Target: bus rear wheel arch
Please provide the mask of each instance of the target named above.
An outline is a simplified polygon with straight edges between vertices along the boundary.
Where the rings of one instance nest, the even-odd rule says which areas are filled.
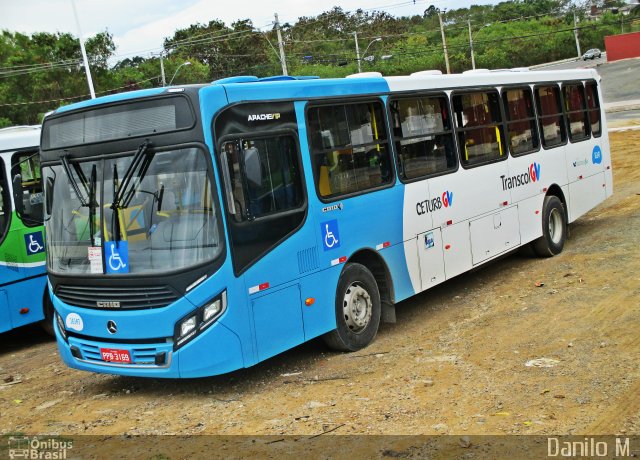
[[[554,195],[547,195],[544,199],[542,214],[542,236],[532,243],[532,247],[537,256],[544,257],[551,257],[562,252],[567,235],[567,213],[564,205],[560,198]]]
[[[323,336],[324,341],[330,348],[340,351],[358,351],[371,343],[377,334],[381,315],[381,305],[380,294],[376,280],[367,267],[358,263],[348,263],[340,275],[336,292],[335,306],[336,322],[336,329]]]

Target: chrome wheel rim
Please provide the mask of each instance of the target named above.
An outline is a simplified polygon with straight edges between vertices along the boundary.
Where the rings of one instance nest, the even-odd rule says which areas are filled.
[[[343,303],[343,315],[347,326],[353,333],[358,333],[365,329],[371,320],[372,312],[372,304],[370,295],[363,286],[356,282],[349,285],[345,292]]]
[[[559,244],[562,238],[563,229],[561,213],[559,209],[555,208],[551,210],[549,218],[549,236],[551,240],[554,244]]]

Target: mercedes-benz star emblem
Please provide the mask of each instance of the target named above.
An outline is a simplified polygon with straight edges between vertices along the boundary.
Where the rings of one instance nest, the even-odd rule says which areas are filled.
[[[109,333],[114,334],[117,332],[117,324],[113,321],[111,320],[107,322],[107,329]]]

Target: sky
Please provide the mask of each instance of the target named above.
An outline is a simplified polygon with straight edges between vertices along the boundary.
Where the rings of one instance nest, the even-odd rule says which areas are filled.
[[[116,46],[115,61],[134,56],[148,56],[161,50],[164,38],[172,36],[175,30],[198,23],[205,24],[215,18],[229,25],[236,20],[251,19],[255,28],[265,30],[273,25],[274,13],[278,13],[280,22],[295,23],[300,16],[315,16],[336,6],[340,6],[346,11],[353,11],[357,9],[385,11],[394,16],[420,15],[431,4],[444,9],[467,7],[471,4],[485,4],[496,3],[490,0],[334,0],[329,2],[304,0],[235,0],[229,1],[199,0],[75,0],[82,34],[85,38],[107,30],[112,34]],[[0,0],[0,30],[30,34],[37,32],[68,32],[75,36],[79,35],[74,18],[71,0]]]

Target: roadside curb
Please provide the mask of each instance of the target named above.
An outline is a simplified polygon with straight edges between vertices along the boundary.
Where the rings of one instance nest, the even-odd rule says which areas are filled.
[[[620,132],[631,131],[640,130],[640,125],[632,125],[634,126],[617,127],[613,128],[609,128],[608,131],[609,133],[616,132]]]
[[[607,105],[609,105],[605,103],[605,113],[614,113],[635,110],[640,110],[640,101],[634,102],[636,101],[633,102],[626,105],[610,105],[608,108]]]
[[[575,57],[571,57],[573,58],[569,58],[552,62],[545,63],[541,64],[537,64],[532,66],[529,66],[530,69],[536,69],[543,68],[559,64],[577,61],[581,58]]]

